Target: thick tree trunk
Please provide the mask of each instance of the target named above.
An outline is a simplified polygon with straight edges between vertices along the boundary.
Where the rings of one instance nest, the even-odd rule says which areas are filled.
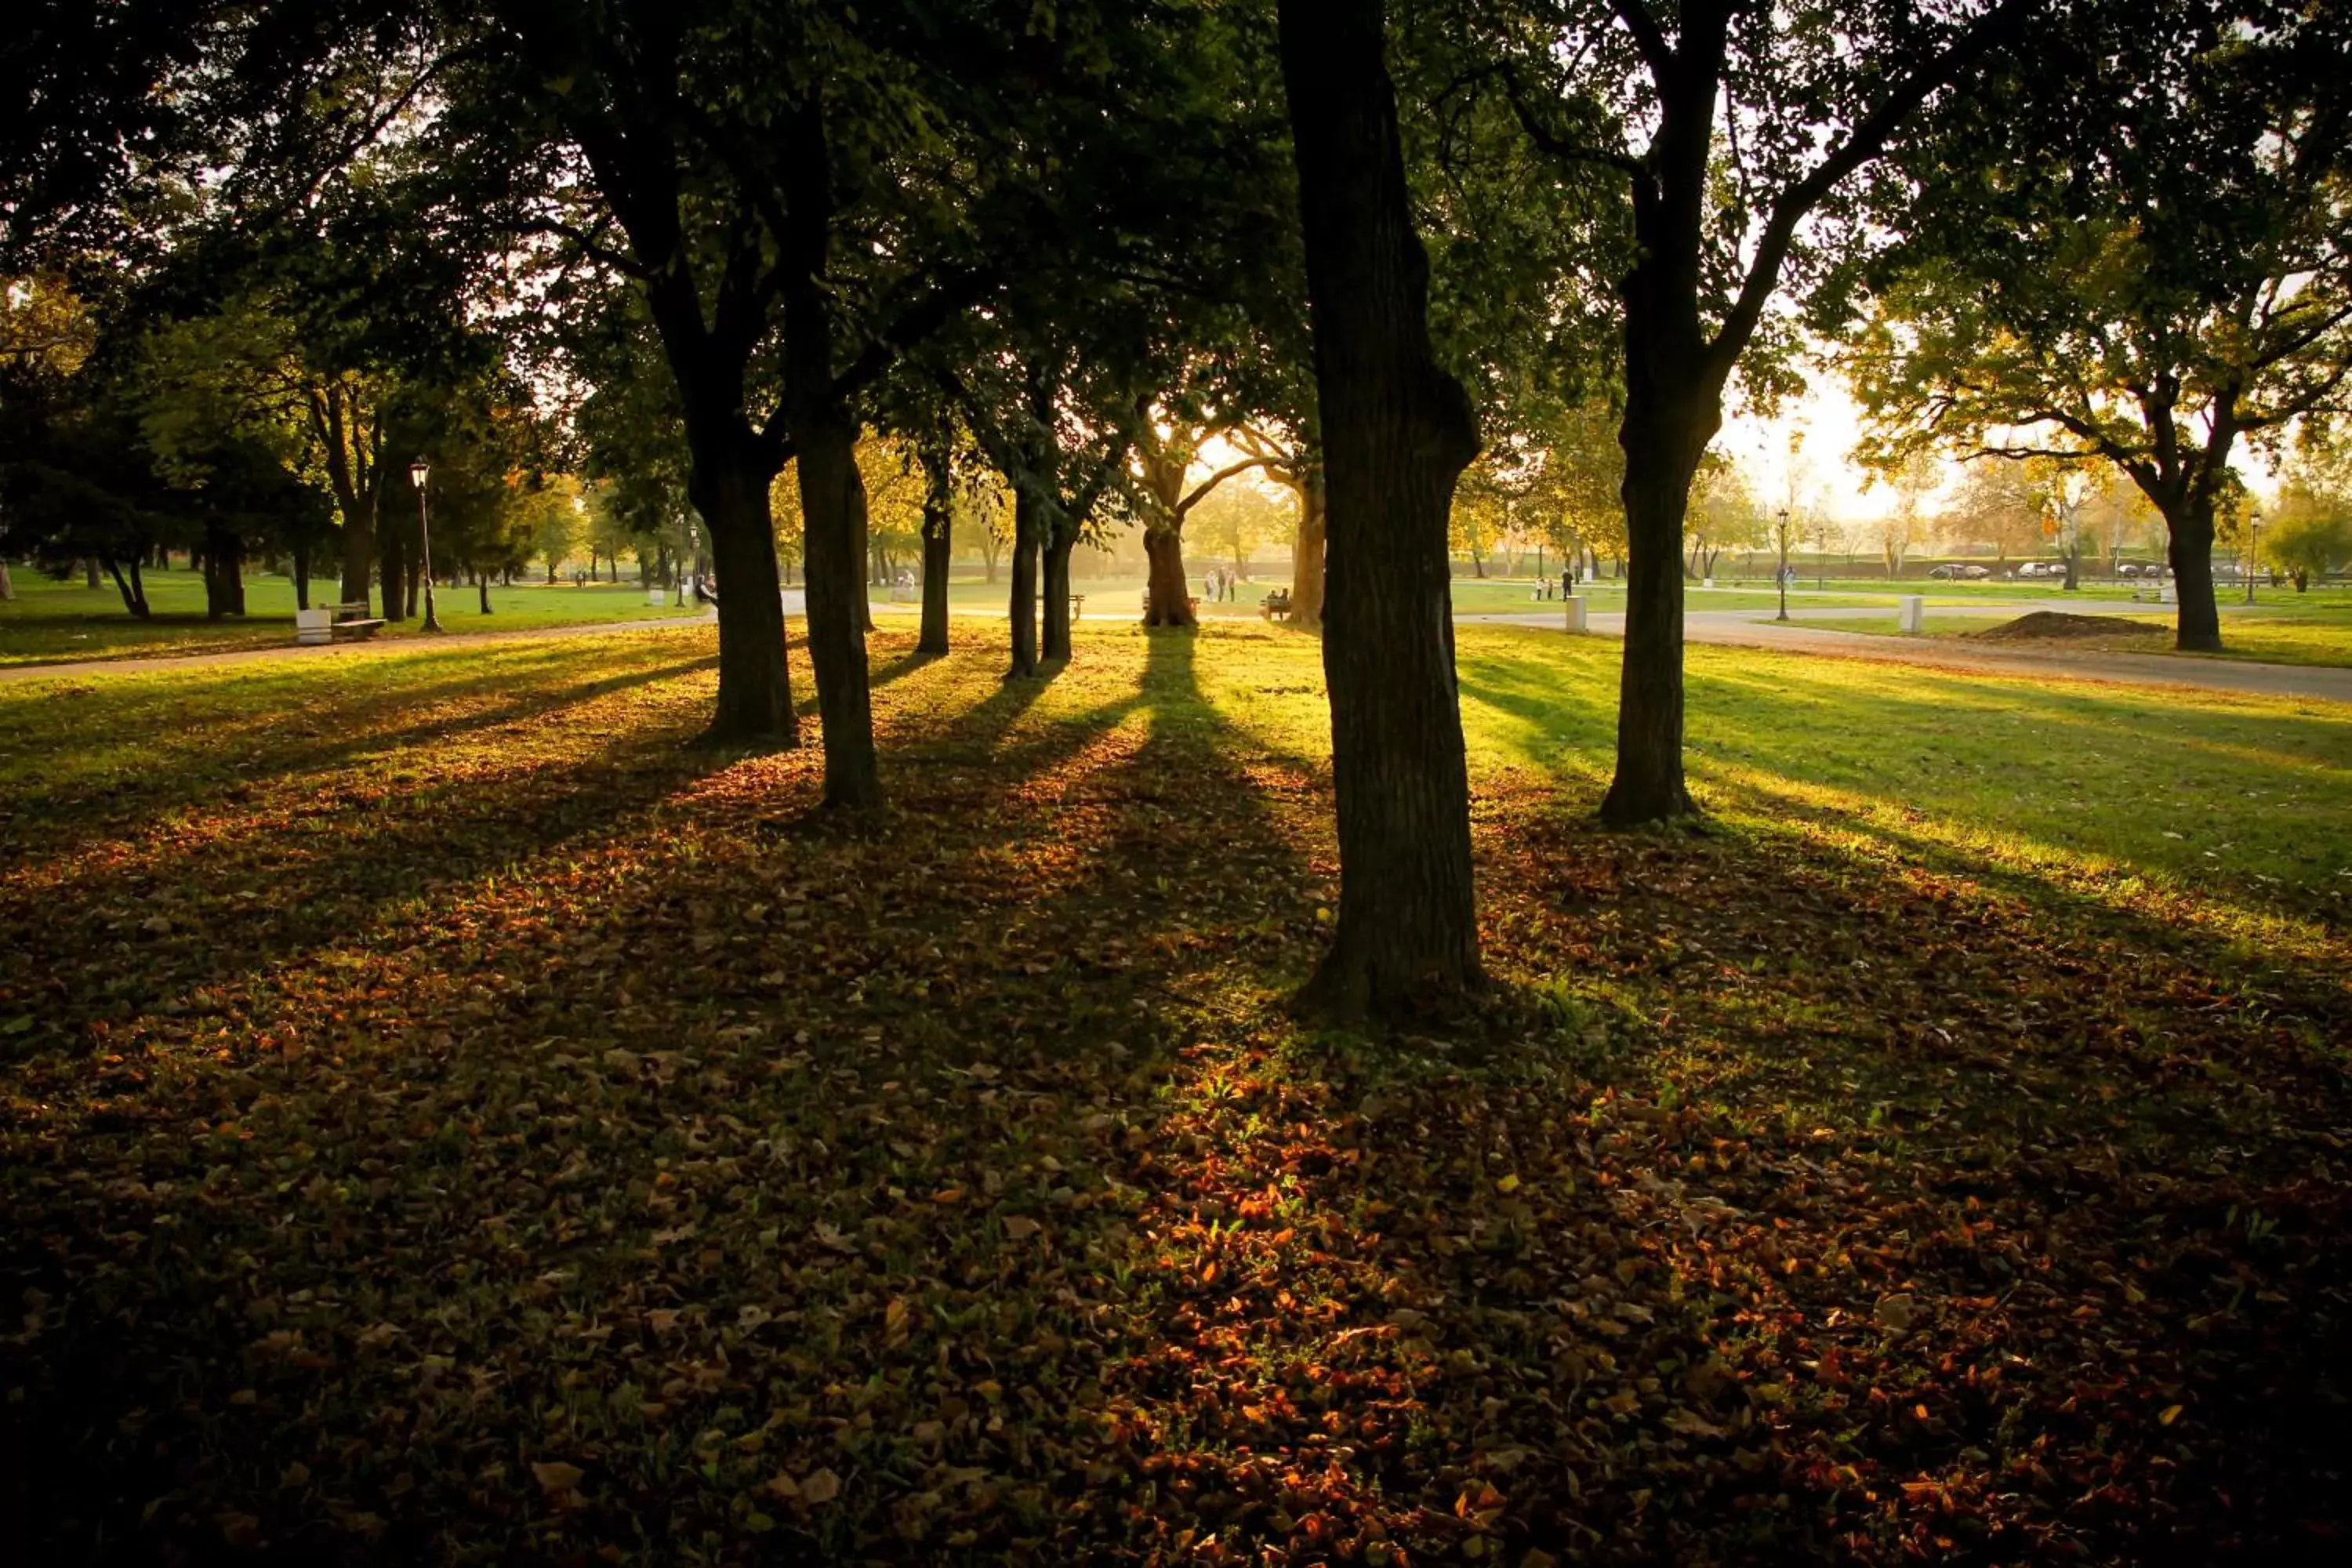
[[[1014,538],[1013,542],[1008,609],[1010,625],[1010,661],[1005,679],[1034,678],[1040,673],[1037,635],[1038,572],[1045,531],[1044,502],[1024,490],[1016,490]]]
[[[1427,328],[1428,261],[1412,221],[1379,0],[1330,4],[1280,0],[1280,49],[1298,174],[1328,501],[1329,573],[1324,657],[1331,710],[1342,887],[1334,942],[1302,1000],[1340,1015],[1394,1015],[1424,989],[1454,990],[1479,983],[1465,752],[1453,661],[1448,530],[1454,483],[1477,449],[1475,423],[1464,390],[1435,363]]]
[[[364,605],[369,601],[371,580],[379,552],[374,522],[356,503],[343,510],[341,579],[339,591],[341,603]],[[398,618],[387,603],[386,618]]]
[[[1304,476],[1299,487],[1301,510],[1295,545],[1289,621],[1292,625],[1315,629],[1322,625],[1325,592],[1326,521],[1323,480],[1319,469]]]
[[[12,578],[5,557],[0,557],[0,602],[10,602],[16,598]]]
[[[2211,560],[2216,528],[2210,504],[2201,507],[2191,500],[2164,510],[2168,529],[2168,561],[2177,596],[2176,647],[2182,651],[2208,653],[2222,651]]]
[[[855,454],[857,429],[835,410],[794,419],[804,532],[810,655],[817,689],[824,754],[824,800],[828,805],[856,808],[878,805],[883,798],[872,731],[869,675],[865,635],[868,604],[862,566],[866,530],[866,498]]]
[[[952,552],[952,510],[950,487],[950,478],[943,459],[930,467],[921,526],[921,612],[917,653],[937,657],[949,652],[949,594]]]
[[[1720,417],[1711,405],[1676,416],[1661,409],[1630,406],[1620,437],[1628,461],[1622,490],[1628,532],[1626,609],[1615,776],[1600,810],[1603,820],[1618,826],[1677,818],[1696,810],[1685,787],[1682,761],[1685,706],[1683,670],[1685,580],[1679,545],[1696,465]]]
[[[1072,656],[1070,601],[1071,559],[1076,541],[1075,530],[1066,536],[1049,539],[1043,552],[1043,660],[1066,663]]]
[[[379,528],[374,534],[377,555],[376,570],[381,590],[382,618],[391,622],[404,621],[408,613],[405,591],[406,567],[401,534],[395,528]],[[366,599],[365,579],[362,575],[361,592],[355,598],[346,593],[345,603],[364,603]],[[349,581],[348,563],[345,577]]]
[[[755,458],[719,450],[697,454],[689,484],[694,507],[706,521],[720,593],[719,607],[719,690],[714,712],[704,739],[719,744],[794,744],[797,739],[770,509],[770,468]]]
[[[291,580],[298,610],[310,608],[310,543],[307,541],[294,544],[291,550]]]
[[[478,597],[479,614],[488,616],[493,613],[489,595],[488,574],[485,573],[478,573],[476,577]]]
[[[1183,563],[1181,534],[1172,529],[1147,524],[1142,537],[1147,561],[1147,605],[1143,624],[1154,626],[1194,626],[1196,623]]]

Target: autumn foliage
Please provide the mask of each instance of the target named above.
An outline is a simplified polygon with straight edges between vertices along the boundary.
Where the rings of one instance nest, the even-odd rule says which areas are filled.
[[[1314,643],[1259,626],[1181,635],[1080,629],[1083,657],[1053,682],[1002,686],[992,641],[920,663],[880,634],[876,711],[895,805],[882,816],[823,814],[816,748],[743,757],[683,746],[709,716],[714,647],[704,630],[160,678],[92,678],[0,690],[0,1066],[5,1383],[25,1561],[1321,1563],[2316,1561],[2339,1543],[2347,1245],[2344,926],[2326,889],[2279,889],[2260,954],[2241,945],[2252,887],[2115,895],[2021,873],[1915,812],[1879,818],[1727,764],[1706,775],[1719,828],[1707,837],[1608,837],[1587,826],[1607,735],[1553,766],[1505,760],[1484,737],[1516,668],[1568,677],[1557,637],[1465,629],[1482,929],[1494,998],[1386,1040],[1303,1033],[1282,1005],[1323,945],[1336,870]],[[1701,655],[1694,706],[1721,701],[1737,667]]]

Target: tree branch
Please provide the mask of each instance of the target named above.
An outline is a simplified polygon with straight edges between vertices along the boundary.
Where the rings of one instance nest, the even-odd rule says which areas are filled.
[[[1180,525],[1188,513],[1226,480],[1252,468],[1274,467],[1276,459],[1266,457],[1253,457],[1217,470],[1205,479],[1177,503],[1174,509],[1176,519]]]
[[[1718,374],[1726,374],[1743,353],[1774,289],[1798,226],[1847,176],[1879,154],[1892,136],[1928,97],[1977,64],[2039,0],[2005,0],[1969,26],[1944,52],[1902,81],[1806,176],[1777,196],[1737,300],[1709,348]]]
[[[1612,0],[1612,8],[1631,33],[1653,79],[1662,86],[1675,66],[1675,55],[1656,20],[1650,13],[1643,0]]]

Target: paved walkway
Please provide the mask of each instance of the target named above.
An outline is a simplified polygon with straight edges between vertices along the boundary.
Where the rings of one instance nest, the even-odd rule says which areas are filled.
[[[1684,634],[1688,642],[1772,648],[1784,651],[1901,663],[1944,669],[2300,697],[2352,702],[2352,668],[2288,665],[2158,654],[2074,652],[2055,646],[2026,647],[1960,642],[1950,638],[1864,634],[1776,624],[1769,612],[1703,611],[1687,611]],[[1561,629],[1564,614],[1557,609],[1549,614],[1465,616],[1460,620]],[[1614,612],[1591,615],[1587,625],[1595,633],[1622,637],[1624,615]],[[1835,610],[1807,611],[1808,620],[1832,616]],[[1859,611],[1856,617],[1884,616],[1885,611]],[[2000,608],[2010,617],[2021,612],[2015,605]]]
[[[1774,624],[1769,611],[1694,611],[1685,616],[1685,640],[1898,663],[1944,669],[2310,698],[2352,703],[2352,668],[2298,666],[2149,654],[2070,652],[2061,647],[2025,647],[1959,642],[1953,639],[1863,634]],[[653,631],[712,623],[715,610],[698,617],[677,616],[578,626],[454,634],[427,640],[416,636],[309,647],[292,645],[216,653],[0,667],[0,684],[281,660],[359,658],[395,651],[424,652],[531,638],[549,639]],[[1545,612],[1464,615],[1461,622],[1561,628],[1563,614],[1556,606]],[[1884,609],[1824,607],[1805,612],[1806,619],[1884,617]],[[1592,632],[1622,637],[1622,612],[1591,615]],[[2149,606],[2093,602],[2078,607],[2093,614],[2125,614]],[[1960,613],[2012,616],[2032,606],[2007,605],[1965,606]],[[956,614],[1003,618],[1003,609],[957,606]],[[877,604],[876,612],[914,611],[918,606]]]

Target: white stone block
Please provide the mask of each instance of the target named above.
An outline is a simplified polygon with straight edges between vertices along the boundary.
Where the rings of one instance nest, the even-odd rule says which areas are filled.
[[[1916,635],[1924,632],[1924,595],[1902,595],[1899,599],[1898,620],[1900,629],[1904,634]]]
[[[1565,630],[1573,633],[1588,632],[1588,598],[1581,595],[1572,595],[1563,600],[1565,615]]]

